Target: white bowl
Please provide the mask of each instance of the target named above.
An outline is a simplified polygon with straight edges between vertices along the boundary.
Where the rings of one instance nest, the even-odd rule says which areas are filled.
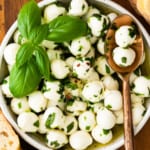
[[[11,124],[18,133],[23,139],[34,147],[41,150],[49,150],[51,149],[47,147],[43,140],[36,135],[31,134],[27,134],[20,130],[16,123],[16,119],[15,115],[11,112],[10,108],[6,103],[6,101],[3,96],[1,90],[0,91],[0,105],[5,115]],[[131,15],[139,26],[141,31],[143,35],[145,45],[146,49],[150,49],[150,38],[144,27],[142,25],[131,13],[124,8],[114,2],[107,0],[89,0],[89,2],[101,8],[106,11],[109,10],[117,12],[119,14],[127,14]],[[12,36],[15,31],[17,27],[17,22],[15,22],[11,27],[7,33],[2,43],[0,51],[0,82],[6,74],[6,67],[3,59],[3,55],[4,49],[9,42],[12,38]],[[124,142],[123,135],[119,136],[119,137],[108,144],[104,146],[98,146],[90,148],[92,150],[113,150],[118,148],[122,146]],[[135,129],[135,134],[137,134],[143,127],[146,123],[149,118],[150,114],[150,100],[147,100],[147,105],[146,103],[147,111],[143,119]],[[41,8],[50,3],[51,3],[56,0],[47,0],[39,3],[39,7],[41,7]],[[150,53],[150,51],[147,51],[147,53]],[[60,0],[62,1],[64,0]]]

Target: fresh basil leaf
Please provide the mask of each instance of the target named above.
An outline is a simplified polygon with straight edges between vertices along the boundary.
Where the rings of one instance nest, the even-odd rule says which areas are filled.
[[[75,38],[86,35],[88,31],[88,29],[87,25],[84,21],[77,17],[69,16],[60,16],[50,22],[49,25],[49,30],[48,39],[56,42],[60,42],[69,41]]]
[[[16,97],[22,97],[27,95],[35,90],[38,86],[41,80],[41,74],[40,74],[34,57],[31,57],[28,62],[23,65],[22,67],[18,68],[15,64],[10,73],[9,86],[11,93]]]
[[[18,28],[21,33],[25,38],[29,39],[31,32],[33,29],[41,24],[41,12],[40,8],[39,8],[34,0],[32,0],[30,1],[23,6],[19,13],[18,18]]]
[[[50,76],[50,62],[48,56],[46,52],[46,50],[45,50],[41,47],[37,47],[35,53],[34,53],[36,58],[36,62],[41,74],[48,80],[49,80]]]
[[[23,65],[29,60],[32,55],[34,50],[34,46],[30,43],[29,42],[22,45],[21,46],[16,56],[16,63],[17,67],[21,67]]]
[[[33,28],[30,34],[29,39],[30,40],[35,44],[40,44],[43,40],[47,38],[48,32],[48,25],[46,24],[42,25],[41,25],[37,27]]]
[[[45,123],[45,125],[47,128],[51,128],[51,126],[53,123],[55,119],[56,115],[57,114],[53,113],[49,115]]]

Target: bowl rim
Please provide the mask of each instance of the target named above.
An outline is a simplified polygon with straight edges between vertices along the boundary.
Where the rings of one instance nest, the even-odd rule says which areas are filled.
[[[10,114],[10,112],[7,107],[4,101],[4,99],[0,88],[0,98],[1,96],[0,102],[0,106],[4,114],[10,123],[19,135],[28,143],[34,147],[40,149],[45,150],[49,150],[51,149],[39,143],[27,134],[25,133],[21,130],[19,128],[17,125],[17,124],[13,119]],[[150,37],[148,33],[144,27],[141,23],[133,14],[123,7],[115,2],[114,2],[110,0],[95,0],[95,2],[99,2],[109,7],[117,9],[119,12],[128,14],[129,15],[133,18],[140,28],[140,29],[145,37],[145,41],[146,40],[149,47],[150,47]],[[0,67],[1,67],[3,55],[4,49],[5,47],[8,43],[10,38],[11,38],[17,27],[17,21],[15,21],[11,26],[8,31],[5,35],[5,36],[2,42],[0,49]],[[135,134],[137,134],[144,126],[148,120],[150,116],[150,108],[149,108],[142,120],[139,124],[135,129]],[[124,140],[122,135],[117,142],[113,142],[112,144],[108,145],[108,147],[107,148],[112,150],[120,147],[124,144]],[[48,0],[46,1],[42,1],[38,3],[39,8],[40,7],[43,7],[53,2],[55,2],[58,0]],[[106,147],[102,148],[98,149],[100,150],[106,150]],[[148,103],[149,107],[150,107],[150,102],[149,105]]]

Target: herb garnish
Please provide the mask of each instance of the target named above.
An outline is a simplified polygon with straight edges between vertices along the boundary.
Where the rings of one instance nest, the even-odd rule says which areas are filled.
[[[19,13],[17,21],[18,21],[18,27],[19,31],[23,37],[24,38],[26,39],[26,43],[22,44],[17,54],[16,59],[16,63],[12,69],[10,73],[10,80],[9,85],[11,93],[16,97],[22,97],[27,95],[35,90],[38,86],[42,78],[49,80],[51,79],[50,68],[50,62],[47,55],[46,50],[42,47],[40,45],[44,39],[49,40],[57,42],[61,42],[70,41],[78,37],[86,35],[88,33],[88,29],[87,24],[78,17],[64,16],[58,16],[58,17],[47,24],[42,24],[41,21],[42,16],[41,9],[39,8],[34,0],[31,0],[23,6]]]

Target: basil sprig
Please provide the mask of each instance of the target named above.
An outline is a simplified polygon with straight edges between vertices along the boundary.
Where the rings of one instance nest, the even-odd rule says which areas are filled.
[[[42,16],[40,8],[39,8],[34,0],[31,0],[23,6],[19,13],[18,18],[18,28],[22,36],[27,39],[27,42],[21,45],[16,57],[16,63],[12,69],[10,73],[10,78],[9,85],[11,93],[16,97],[22,97],[27,95],[35,90],[38,86],[42,78],[45,78],[46,80],[50,80],[51,75],[50,74],[50,62],[47,55],[46,50],[42,47],[40,45],[45,39],[57,42],[62,42],[69,41],[78,37],[86,35],[88,32],[88,28],[86,23],[79,18],[78,17],[64,16],[60,16],[55,19],[47,24],[41,24],[41,20]]]

